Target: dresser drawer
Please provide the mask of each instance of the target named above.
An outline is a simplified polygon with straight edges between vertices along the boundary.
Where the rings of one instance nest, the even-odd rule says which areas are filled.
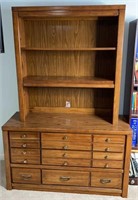
[[[11,151],[11,161],[12,163],[16,163],[31,164],[40,164],[40,150],[38,149],[29,149],[23,150],[25,149],[12,148]]]
[[[42,170],[42,183],[45,184],[62,185],[67,185],[84,186],[88,186],[89,184],[89,172],[85,172],[71,171],[67,171],[51,170]]]
[[[87,151],[77,151],[61,150],[49,150],[43,149],[42,152],[42,157],[43,159],[50,158],[56,158],[54,159],[59,158],[72,158],[87,159],[91,159],[91,152]]]
[[[21,140],[15,139],[17,140],[12,139],[14,140],[10,140],[10,147],[18,147],[26,149],[27,148],[40,148],[40,142],[35,140],[29,140],[31,141],[25,140]]]
[[[118,153],[104,152],[106,153],[102,152],[93,152],[93,159],[98,159],[113,160],[123,160],[124,154],[122,153]]]
[[[31,140],[30,139],[36,140],[34,139],[39,140],[40,136],[41,135],[37,132],[10,132],[9,135],[10,139],[20,139],[27,140],[25,139],[29,140],[27,139]]]
[[[93,160],[92,163],[92,167],[99,168],[107,168],[111,169],[109,168],[122,169],[123,167],[123,161],[117,161],[111,160],[113,161],[107,160],[108,161],[104,160]]]
[[[122,185],[122,174],[120,173],[110,173],[94,172],[95,173],[91,173],[91,186],[96,187],[104,188],[108,188],[121,189]]]
[[[33,169],[17,168],[12,168],[12,182],[19,183],[30,183],[37,184],[41,184],[41,174],[39,169]]]
[[[74,134],[69,133],[63,134],[65,133],[42,133],[42,145],[45,146],[45,141],[54,141],[58,142],[56,141],[63,142],[76,142],[87,143],[91,143],[91,135],[89,134],[78,134],[74,133]]]
[[[93,143],[93,151],[98,151],[113,152],[124,152],[124,145],[122,144],[109,144],[111,143],[107,144],[97,143]]]
[[[68,159],[52,158],[42,158],[42,164],[50,165],[61,166],[71,166],[69,167],[73,166],[84,167],[89,167],[91,166],[91,162],[90,160],[80,159]]]
[[[104,135],[95,135],[94,134],[93,139],[94,144],[95,142],[104,144],[104,143],[108,144],[106,143],[111,143],[124,144],[125,142],[125,136],[119,136],[121,135],[116,136],[106,135],[102,136]]]
[[[83,141],[81,142],[73,141],[75,142],[68,141],[70,142],[66,142],[62,141],[64,142],[55,141],[51,141],[45,140],[46,141],[42,141],[42,148],[51,149],[55,149],[70,150],[91,150],[91,145],[90,143],[86,144],[88,143],[83,143]]]

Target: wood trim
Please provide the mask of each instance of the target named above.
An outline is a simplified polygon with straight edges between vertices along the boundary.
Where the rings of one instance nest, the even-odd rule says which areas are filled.
[[[122,60],[123,44],[124,27],[125,12],[124,10],[120,10],[119,18],[118,33],[117,49],[116,66],[115,83],[114,99],[113,108],[113,123],[114,125],[118,123],[119,106],[120,101],[119,103],[120,92],[121,76]]]
[[[15,46],[16,58],[16,65],[18,86],[19,105],[20,111],[20,119],[21,121],[25,121],[25,118],[28,112],[27,105],[26,107],[27,103],[27,98],[27,94],[25,90],[24,92],[22,85],[23,85],[23,81],[22,77],[24,77],[23,67],[21,55],[21,50],[20,45],[21,47],[20,40],[21,37],[19,27],[20,26],[19,23],[18,13],[16,12],[14,12],[13,15],[13,19],[14,35]]]
[[[128,190],[129,176],[130,160],[131,150],[132,139],[132,135],[128,135],[127,137],[126,135],[126,150],[124,160],[124,175],[122,189],[123,193],[122,191],[122,197],[126,198],[128,193]]]
[[[13,189],[12,188],[12,187],[11,180],[12,182],[11,178],[12,180],[11,175],[10,160],[10,148],[8,135],[8,131],[3,131],[3,136],[4,150],[5,163],[6,175],[6,188],[9,190]]]

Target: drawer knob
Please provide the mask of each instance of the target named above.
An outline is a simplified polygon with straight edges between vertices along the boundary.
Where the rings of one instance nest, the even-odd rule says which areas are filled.
[[[21,178],[23,178],[23,180],[27,180],[33,177],[32,176],[32,175],[23,174],[22,173]]]
[[[22,147],[26,148],[27,146],[28,145],[24,143],[22,146]]]
[[[63,149],[66,149],[64,150],[68,149],[68,146],[63,146]]]
[[[64,154],[61,156],[66,157],[66,153],[62,153]]]
[[[107,154],[104,158],[107,159],[108,158]]]
[[[23,162],[25,164],[28,162],[26,158]]]
[[[28,135],[24,134],[19,137],[23,138],[26,138],[27,136]]]
[[[63,164],[65,166],[69,165],[67,164],[69,163],[65,161]]]
[[[106,138],[108,139],[105,139],[105,142],[110,142],[110,138]]]
[[[63,140],[67,140],[69,138],[65,135],[63,138]]]
[[[22,154],[25,155],[28,153],[26,151],[22,151]]]
[[[106,163],[104,167],[107,168],[110,166],[107,164]]]
[[[59,178],[61,181],[69,181],[70,179],[70,177],[62,176]]]
[[[109,179],[100,179],[100,183],[104,184],[111,183],[111,180]]]
[[[105,151],[109,151],[111,149],[109,148],[105,148]]]

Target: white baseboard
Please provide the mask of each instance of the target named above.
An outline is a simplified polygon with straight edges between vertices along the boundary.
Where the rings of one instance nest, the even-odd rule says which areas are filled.
[[[4,160],[4,155],[2,154],[0,154],[0,160]]]

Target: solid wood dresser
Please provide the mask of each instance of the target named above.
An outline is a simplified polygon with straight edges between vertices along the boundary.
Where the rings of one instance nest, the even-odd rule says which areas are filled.
[[[128,124],[120,120],[118,126],[114,126],[107,121],[103,121],[98,116],[95,120],[91,115],[65,114],[44,113],[42,114],[30,114],[26,120],[26,122],[20,122],[18,112],[3,126],[3,137],[5,154],[7,185],[7,189],[23,189],[38,190],[53,191],[70,192],[87,193],[113,195],[119,195],[123,197],[127,197],[129,164],[131,143],[131,131]],[[90,118],[94,122],[90,123]]]

